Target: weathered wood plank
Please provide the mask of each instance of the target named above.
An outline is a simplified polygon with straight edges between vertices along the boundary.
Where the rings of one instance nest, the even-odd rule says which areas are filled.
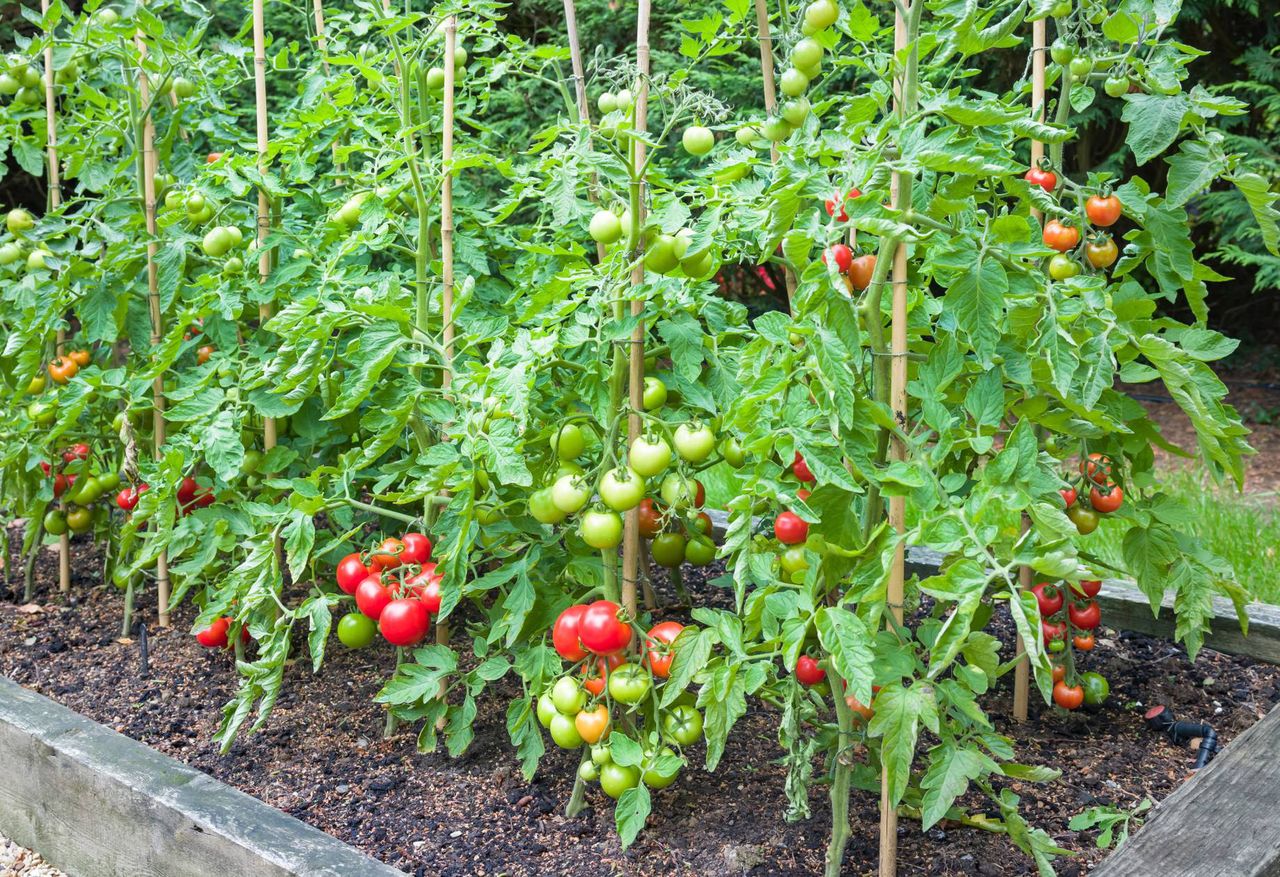
[[[1124,845],[1091,873],[1096,877],[1272,877],[1280,874],[1280,706],[1233,741],[1208,765],[1155,808],[1145,824]]]
[[[259,877],[338,877],[342,875],[389,877],[402,873],[259,801],[20,686],[0,676],[0,833],[40,853],[50,863],[74,877],[125,875],[133,877],[223,877],[231,873]]]

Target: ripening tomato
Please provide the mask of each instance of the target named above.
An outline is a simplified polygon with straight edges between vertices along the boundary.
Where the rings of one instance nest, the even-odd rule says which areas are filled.
[[[797,661],[795,669],[795,676],[798,682],[807,687],[813,686],[825,679],[826,674],[816,659],[807,655],[801,655]]]
[[[403,546],[400,556],[401,561],[406,564],[423,565],[431,559],[432,551],[432,543],[429,537],[420,533],[412,532],[404,535],[401,541]]]
[[[834,264],[838,273],[845,274],[850,270],[854,258],[852,250],[845,244],[837,243],[822,252],[822,261],[824,265]]]
[[[1082,460],[1080,466],[1081,474],[1097,485],[1104,485],[1109,481],[1112,470],[1112,461],[1104,455],[1099,453],[1090,453],[1086,460]]]
[[[674,621],[664,621],[651,628],[647,635],[646,646],[646,655],[651,672],[656,677],[664,679],[668,678],[674,655],[671,645],[684,629],[683,625]]]
[[[354,594],[360,582],[369,576],[371,571],[366,567],[358,553],[352,553],[345,556],[337,565],[336,576],[338,586],[344,593]]]
[[[1060,281],[1079,275],[1082,269],[1078,263],[1064,253],[1059,253],[1050,258],[1049,269],[1050,278]]]
[[[575,726],[580,736],[586,744],[595,744],[606,737],[610,728],[610,716],[608,708],[605,704],[601,703],[593,709],[580,711],[575,717]]]
[[[583,648],[579,640],[578,633],[581,617],[588,607],[584,603],[567,607],[557,619],[552,630],[552,642],[557,653],[564,659],[570,661],[579,661],[586,657],[587,652]]]
[[[625,657],[621,655],[610,655],[594,658],[585,662],[582,668],[582,686],[594,696],[598,697],[603,694],[610,673],[625,662]]]
[[[1070,509],[1076,502],[1078,496],[1077,491],[1073,488],[1065,488],[1060,490],[1060,493],[1063,499],[1065,508]]]
[[[1116,262],[1118,255],[1118,247],[1111,237],[1100,237],[1086,243],[1086,257],[1092,266],[1099,269],[1107,268]]]
[[[1055,683],[1053,689],[1053,698],[1056,704],[1064,709],[1071,710],[1079,708],[1084,700],[1084,690],[1080,685],[1070,686],[1064,680]]]
[[[1057,179],[1056,175],[1053,171],[1036,167],[1032,167],[1024,176],[1024,179],[1032,185],[1039,186],[1045,191],[1051,193],[1057,188]]]
[[[375,620],[379,619],[382,612],[392,599],[391,590],[382,583],[380,575],[375,572],[361,581],[354,592],[355,600],[358,609],[365,615]]]
[[[1073,645],[1076,650],[1083,651],[1089,651],[1094,649],[1095,645],[1095,636],[1091,633],[1086,634],[1078,634],[1073,637]]]
[[[69,463],[78,460],[87,460],[91,452],[90,447],[84,443],[76,443],[64,450],[62,456],[64,462]]]
[[[1120,218],[1122,211],[1122,205],[1118,196],[1114,194],[1109,194],[1104,196],[1094,195],[1089,197],[1086,202],[1085,209],[1090,222],[1096,226],[1107,227],[1112,225]]]
[[[811,483],[816,480],[806,461],[799,451],[796,451],[792,466],[792,472],[799,481],[803,483]]]
[[[400,598],[389,601],[378,617],[378,630],[388,642],[399,647],[409,647],[419,644],[429,631],[430,617],[427,609],[420,600],[412,598]]]
[[[775,518],[774,532],[779,541],[787,545],[799,544],[806,540],[808,531],[808,523],[792,512],[784,511]]]
[[[90,365],[91,359],[91,354],[89,350],[70,350],[67,355],[74,361],[79,368],[84,368]]]
[[[372,570],[397,568],[402,562],[402,554],[405,548],[404,544],[400,539],[393,537],[387,537],[370,555],[369,566]]]
[[[639,504],[637,508],[638,528],[642,536],[646,538],[653,538],[661,532],[663,517],[662,513],[653,499],[645,498]]]
[[[1052,667],[1052,680],[1056,683],[1065,679],[1066,667],[1061,664],[1054,664]]]
[[[876,254],[867,254],[854,259],[849,271],[849,278],[854,288],[858,290],[865,290],[870,286],[876,266]]]
[[[598,655],[616,654],[624,650],[631,643],[632,633],[631,626],[618,618],[621,609],[617,604],[607,600],[599,600],[587,606],[580,619],[578,633],[582,644],[589,651]]]
[[[48,363],[47,368],[50,379],[57,384],[65,384],[76,376],[79,368],[75,361],[67,357],[57,357]]]
[[[1086,508],[1082,505],[1078,504],[1073,506],[1068,510],[1067,514],[1081,535],[1088,535],[1096,530],[1100,522],[1100,516],[1096,511]]]
[[[215,349],[212,345],[203,345],[197,349],[197,363],[202,365],[208,363]]]
[[[1119,509],[1123,502],[1123,491],[1118,485],[1107,485],[1105,494],[1095,486],[1090,488],[1090,503],[1094,510],[1103,514],[1111,513]]]
[[[1044,243],[1051,248],[1063,253],[1070,251],[1078,245],[1080,238],[1080,231],[1073,226],[1064,224],[1056,219],[1052,219],[1045,225],[1042,236]]]
[[[846,195],[842,198],[838,193],[825,200],[825,206],[828,216],[834,217],[840,222],[846,222],[850,219],[846,210],[845,203],[849,200],[855,199],[861,196],[860,190],[856,187],[850,189]]]
[[[1082,604],[1073,604],[1068,607],[1068,616],[1072,626],[1080,630],[1093,630],[1099,626],[1101,618],[1100,606],[1095,599]]]

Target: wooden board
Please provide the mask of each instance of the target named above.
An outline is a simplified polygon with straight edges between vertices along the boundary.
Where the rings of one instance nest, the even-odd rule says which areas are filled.
[[[1257,877],[1280,875],[1280,706],[1228,745],[1215,759],[1155,808],[1145,824],[1121,848],[1090,873],[1095,877]]]

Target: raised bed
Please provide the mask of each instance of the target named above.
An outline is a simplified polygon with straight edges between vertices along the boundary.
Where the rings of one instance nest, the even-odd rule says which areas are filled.
[[[0,676],[0,833],[40,853],[46,860],[73,877],[124,875],[131,877],[225,877],[230,874],[257,877],[393,876],[402,873],[369,857],[330,836],[212,778],[117,733]]]

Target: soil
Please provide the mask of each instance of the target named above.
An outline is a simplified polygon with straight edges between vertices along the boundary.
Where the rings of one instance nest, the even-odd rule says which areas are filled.
[[[139,641],[119,639],[121,600],[118,591],[98,585],[98,556],[89,543],[75,543],[72,599],[56,594],[56,553],[41,555],[37,604],[0,603],[0,672],[81,713],[216,777],[409,873],[423,875],[798,875],[820,874],[829,825],[829,805],[823,785],[810,790],[811,820],[787,825],[775,710],[755,702],[732,732],[726,755],[714,775],[692,766],[673,787],[655,794],[650,826],[631,848],[622,851],[612,826],[612,809],[597,787],[588,791],[588,808],[572,820],[563,818],[577,757],[550,746],[535,780],[524,782],[505,730],[505,705],[515,687],[500,683],[480,700],[474,744],[460,759],[416,752],[414,728],[382,740],[383,712],[372,701],[392,666],[389,648],[347,653],[335,645],[317,677],[305,658],[289,668],[277,706],[261,732],[241,738],[224,757],[212,740],[224,705],[236,690],[236,675],[227,654],[200,649],[188,633],[193,615],[184,606],[169,629],[149,629],[149,673],[140,674]],[[1160,801],[1188,777],[1193,754],[1144,728],[1141,713],[1148,704],[1168,704],[1179,717],[1210,721],[1227,743],[1280,701],[1280,669],[1204,650],[1194,663],[1167,641],[1105,631],[1086,663],[1111,679],[1113,696],[1101,711],[1066,714],[1035,703],[1031,720],[1021,727],[1010,722],[1007,688],[987,703],[998,729],[1013,738],[1021,762],[1061,767],[1064,776],[1045,785],[1011,782],[1028,820],[1078,855],[1060,860],[1059,875],[1079,875],[1104,857],[1093,831],[1070,831],[1069,818],[1092,804],[1131,809],[1146,797]],[[922,833],[918,823],[904,819],[898,827],[900,875],[1010,875],[1035,873],[1032,863],[998,835],[948,824]],[[855,791],[844,874],[874,875],[878,844],[877,797]],[[702,575],[689,575],[689,588],[709,603],[727,598]],[[991,806],[976,795],[965,800],[975,813]],[[153,620],[155,606],[141,601],[138,618]],[[675,599],[667,582],[657,582],[660,598]]]

